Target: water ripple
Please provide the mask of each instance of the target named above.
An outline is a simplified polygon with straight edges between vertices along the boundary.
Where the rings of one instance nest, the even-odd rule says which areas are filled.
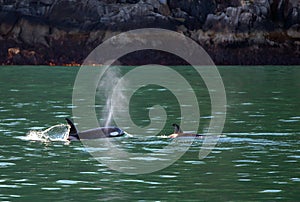
[[[0,168],[6,168],[7,167],[17,165],[15,163],[7,162],[0,162]]]

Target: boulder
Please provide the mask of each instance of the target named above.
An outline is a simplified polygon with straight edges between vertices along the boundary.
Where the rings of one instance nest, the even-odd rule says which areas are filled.
[[[19,22],[15,27],[15,28],[19,26],[21,31],[20,30],[19,36],[20,40],[27,44],[38,44],[43,45],[48,47],[49,45],[46,39],[46,38],[49,34],[49,26],[41,21],[35,21],[35,22],[29,17],[25,18],[22,18]]]
[[[204,25],[205,30],[211,29],[215,31],[222,31],[222,29],[227,32],[251,32],[255,30],[259,30],[265,27],[268,29],[272,29],[272,24],[268,16],[270,12],[270,6],[268,0],[256,0],[251,4],[247,5],[243,5],[236,7],[227,7],[224,11],[217,15],[213,14],[209,14]]]
[[[0,35],[5,36],[9,34],[13,29],[19,18],[19,17],[18,13],[14,12],[1,12],[0,15],[0,22],[3,22],[1,23],[0,24]]]
[[[288,28],[296,24],[300,24],[300,8],[298,7],[294,7],[292,8],[291,8],[286,18],[285,27]]]
[[[14,64],[20,65],[24,64],[28,64],[35,65],[40,63],[42,61],[38,61],[38,59],[36,55],[35,51],[22,50],[18,47],[13,47],[15,48],[9,48],[7,52],[7,58],[9,62],[9,63]]]
[[[8,57],[7,55],[8,60],[9,59],[12,59],[15,55],[20,54],[20,48],[16,47],[12,48],[9,48],[7,52]]]
[[[287,27],[287,28],[295,24],[299,23],[300,19],[300,2],[297,0],[272,0],[270,4],[272,20],[276,22],[283,27]]]
[[[99,12],[99,6],[101,6],[100,2],[95,0],[85,1],[75,0],[77,1],[62,0],[58,1],[52,5],[47,15],[48,20],[54,24],[70,26],[75,26],[79,27],[87,21],[93,21],[91,22],[99,21],[100,18],[102,13]]]
[[[296,24],[294,25],[287,30],[287,35],[291,38],[295,40],[300,40],[300,24]]]
[[[189,15],[190,16],[197,19],[196,23],[198,23],[195,26],[201,27],[204,23],[208,14],[210,14],[214,12],[216,8],[216,4],[214,1],[210,0],[169,0],[169,7],[170,9],[175,11],[179,9],[182,11],[183,11]]]
[[[216,6],[216,12],[221,12],[225,10],[226,8],[231,7],[236,7],[241,6],[241,0],[230,0],[232,1],[224,0],[215,0]]]

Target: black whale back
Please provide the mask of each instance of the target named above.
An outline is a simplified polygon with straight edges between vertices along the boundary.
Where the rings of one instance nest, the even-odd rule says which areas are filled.
[[[69,136],[68,140],[74,140],[87,139],[91,139],[106,138],[117,137],[125,135],[125,132],[119,128],[117,127],[103,127],[91,129],[85,131],[79,132],[76,128],[72,121],[70,119],[66,118],[66,120],[68,124],[70,127]]]

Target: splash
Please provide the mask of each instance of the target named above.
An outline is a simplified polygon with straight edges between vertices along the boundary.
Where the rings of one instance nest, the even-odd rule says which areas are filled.
[[[42,131],[32,130],[27,133],[26,137],[23,138],[24,140],[33,141],[49,142],[54,141],[67,141],[69,134],[70,126],[66,124],[58,124],[60,125],[55,125],[47,129]]]

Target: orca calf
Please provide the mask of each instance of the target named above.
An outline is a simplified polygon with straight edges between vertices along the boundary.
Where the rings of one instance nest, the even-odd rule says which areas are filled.
[[[171,125],[174,127],[174,131],[173,134],[172,134],[167,137],[171,138],[184,137],[191,137],[204,138],[205,136],[200,134],[186,133],[183,132],[179,125],[174,123],[174,124]]]
[[[82,139],[89,139],[108,138],[124,136],[126,133],[122,130],[120,128],[114,127],[102,127],[88,130],[80,132],[78,131],[73,123],[70,119],[66,118],[66,120],[70,128],[68,140],[70,141],[74,141]]]

